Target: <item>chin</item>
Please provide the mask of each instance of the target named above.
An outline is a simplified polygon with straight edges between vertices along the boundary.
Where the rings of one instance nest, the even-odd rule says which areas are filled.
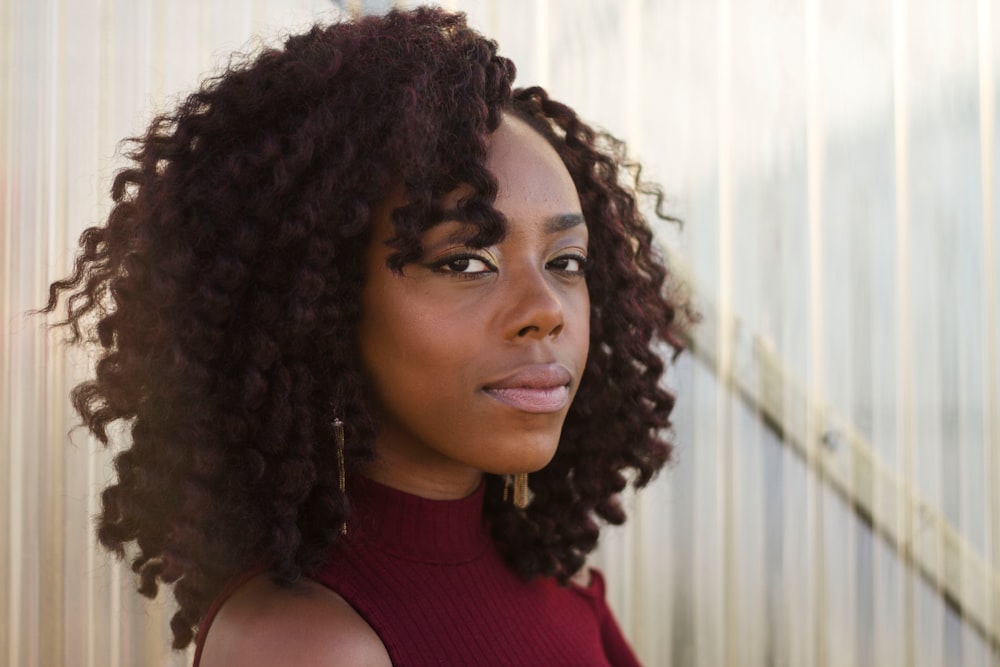
[[[525,448],[521,452],[518,461],[511,466],[510,473],[521,472],[536,472],[549,464],[555,455],[559,442],[559,435],[554,436],[544,436],[529,444],[525,442]]]

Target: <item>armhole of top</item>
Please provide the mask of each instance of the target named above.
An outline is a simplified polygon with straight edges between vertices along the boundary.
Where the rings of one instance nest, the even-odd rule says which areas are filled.
[[[383,635],[382,629],[390,627],[390,622],[382,614],[378,608],[365,603],[365,598],[362,592],[350,581],[333,576],[325,569],[309,577],[338,596],[370,627],[383,646],[393,665],[397,663],[397,646]]]
[[[222,606],[236,591],[251,579],[267,570],[267,566],[259,565],[238,574],[228,581],[220,593],[213,601],[205,615],[199,623],[195,640],[195,652],[192,667],[199,667],[201,656],[206,638],[212,623]]]
[[[588,567],[589,575],[589,581],[587,585],[583,585],[571,578],[569,584],[573,590],[589,598],[595,598],[599,600],[603,600],[605,595],[605,581],[602,573],[597,567]]]

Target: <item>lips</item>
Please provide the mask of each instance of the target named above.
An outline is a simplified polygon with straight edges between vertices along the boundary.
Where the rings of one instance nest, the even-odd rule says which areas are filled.
[[[487,384],[482,390],[490,397],[515,409],[530,413],[545,413],[558,412],[566,406],[569,400],[569,386],[572,381],[572,375],[565,367],[558,364],[538,364],[523,367],[497,381]]]

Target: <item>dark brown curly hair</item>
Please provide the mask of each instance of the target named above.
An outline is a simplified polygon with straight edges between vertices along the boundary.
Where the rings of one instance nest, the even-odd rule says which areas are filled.
[[[674,399],[660,384],[666,350],[679,353],[687,303],[675,296],[636,197],[649,194],[661,218],[659,189],[642,184],[621,143],[593,129],[539,88],[512,90],[514,63],[496,54],[496,44],[467,27],[464,15],[424,8],[315,28],[224,70],[130,142],[129,165],[116,175],[111,192],[115,204],[105,225],[85,230],[72,276],[52,284],[45,312],[55,311],[64,296],[72,342],[100,344],[95,377],[75,387],[72,398],[85,426],[107,445],[109,424],[122,422],[132,437],[115,459],[116,481],[103,491],[97,533],[103,546],[130,560],[143,594],[154,598],[160,582],[172,584],[179,608],[171,623],[176,648],[187,646],[202,615],[228,578],[255,563],[267,563],[276,581],[291,582],[322,564],[349,513],[350,501],[339,489],[332,420],[345,417],[348,474],[374,458],[375,425],[369,411],[355,334],[373,211],[394,191],[405,190],[407,204],[392,213],[396,234],[390,265],[397,270],[421,255],[420,234],[440,220],[442,197],[463,183],[473,187],[462,216],[477,227],[476,246],[502,239],[506,222],[491,205],[498,186],[484,166],[488,139],[506,112],[525,119],[555,147],[574,180],[591,236],[588,281],[592,311],[589,362],[552,463],[530,477],[533,501],[524,511],[502,501],[502,478],[488,474],[486,514],[495,540],[511,567],[526,578],[545,574],[566,581],[598,542],[598,518],[617,525],[626,519],[617,498],[631,477],[637,487],[646,484],[670,457],[665,436]]]

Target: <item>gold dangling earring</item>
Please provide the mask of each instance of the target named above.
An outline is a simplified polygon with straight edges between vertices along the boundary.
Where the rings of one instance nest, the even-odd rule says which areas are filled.
[[[337,417],[333,423],[336,440],[336,451],[338,470],[338,483],[339,489],[342,494],[346,494],[346,475],[344,455],[344,439],[343,422]],[[347,525],[345,520],[341,527],[341,535],[347,535]]]
[[[525,509],[528,504],[528,473],[523,472],[513,474],[513,505],[520,509]],[[506,496],[506,486],[505,488],[505,500]]]

